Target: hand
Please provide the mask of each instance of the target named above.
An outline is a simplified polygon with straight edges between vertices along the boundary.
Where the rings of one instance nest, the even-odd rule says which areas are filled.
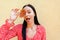
[[[15,8],[17,9],[12,9],[11,11],[10,20],[11,20],[15,21],[17,18],[19,14],[18,10],[20,9]]]
[[[10,18],[8,20],[9,23],[13,23],[17,18],[19,14],[18,10],[19,12],[19,9],[15,8],[17,9],[12,9],[11,11]]]

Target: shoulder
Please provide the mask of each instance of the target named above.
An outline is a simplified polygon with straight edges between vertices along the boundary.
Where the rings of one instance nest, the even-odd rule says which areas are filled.
[[[42,25],[38,25],[37,28],[38,31],[41,32],[45,32],[46,31],[44,26]]]
[[[16,24],[18,25],[14,25],[12,29],[18,30],[19,28],[21,31],[22,27],[22,24]]]
[[[20,28],[22,27],[22,24],[19,24],[15,25],[15,27]]]
[[[37,25],[38,29],[45,30],[45,27],[42,25]]]

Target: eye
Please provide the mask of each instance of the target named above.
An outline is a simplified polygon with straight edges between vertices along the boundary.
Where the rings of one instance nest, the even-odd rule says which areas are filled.
[[[28,15],[29,14],[32,12],[28,11]]]

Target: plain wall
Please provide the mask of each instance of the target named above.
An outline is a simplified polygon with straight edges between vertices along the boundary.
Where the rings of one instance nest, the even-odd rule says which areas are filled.
[[[20,8],[20,9],[26,4],[32,4],[35,8],[37,12],[38,18],[38,19],[40,23],[41,24],[45,27],[47,36],[47,40],[60,40],[60,0],[0,0],[0,26],[6,22],[4,21],[10,17],[10,13],[11,9],[16,8]],[[23,18],[19,18],[19,16],[15,22],[15,24],[18,24],[23,22]],[[17,37],[15,37],[10,40],[17,40]]]

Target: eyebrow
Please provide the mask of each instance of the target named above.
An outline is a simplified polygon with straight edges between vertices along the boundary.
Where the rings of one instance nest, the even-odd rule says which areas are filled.
[[[31,11],[29,10],[31,9],[27,10],[27,11]]]

